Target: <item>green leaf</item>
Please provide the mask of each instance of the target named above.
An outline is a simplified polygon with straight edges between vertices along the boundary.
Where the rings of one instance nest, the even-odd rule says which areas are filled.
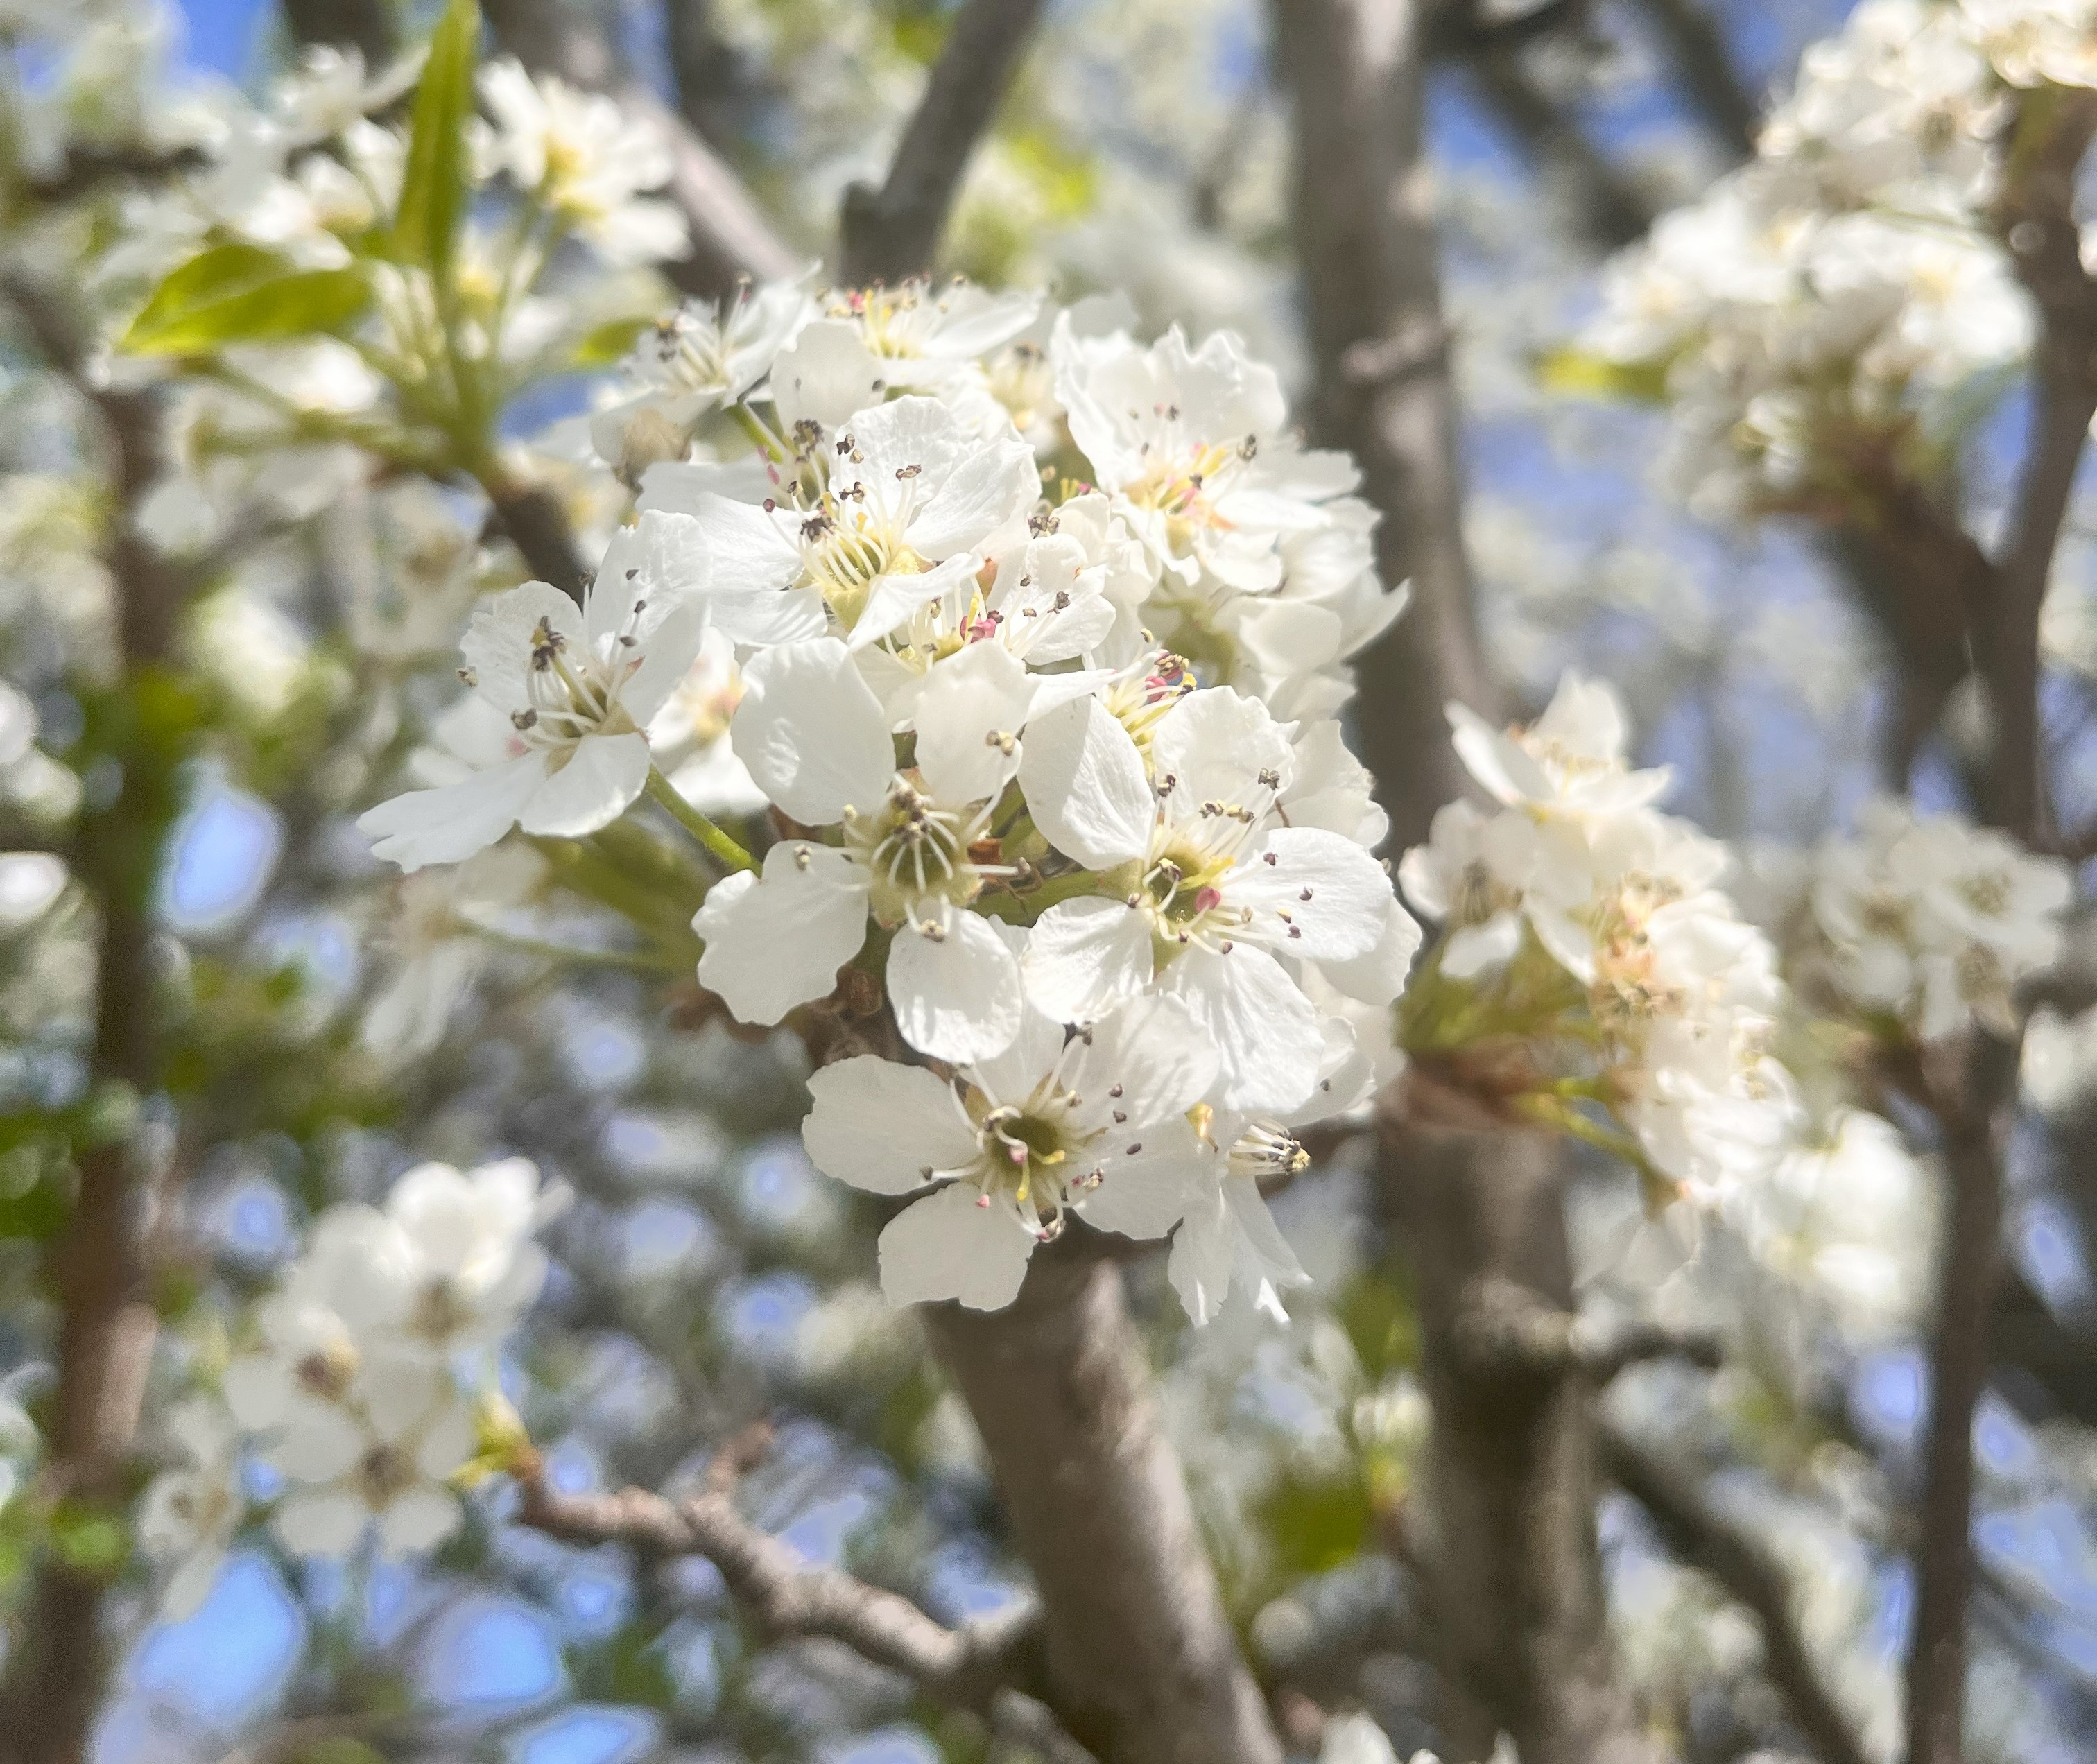
[[[211,247],[169,274],[128,329],[120,345],[131,353],[177,356],[200,355],[233,344],[286,339],[338,330],[360,315],[371,298],[369,287],[357,269],[299,270],[277,253],[243,242],[228,242]]]
[[[477,0],[451,0],[434,33],[413,111],[412,130],[394,234],[395,249],[403,260],[427,269],[440,278],[449,265],[467,188],[464,126],[472,110],[481,21]]]
[[[1569,347],[1550,351],[1538,362],[1538,378],[1544,389],[1558,394],[1659,405],[1666,402],[1670,359],[1625,363]]]

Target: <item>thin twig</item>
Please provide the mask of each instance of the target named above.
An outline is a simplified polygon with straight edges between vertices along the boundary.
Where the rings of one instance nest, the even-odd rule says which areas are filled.
[[[1794,1723],[1826,1764],[1873,1764],[1853,1718],[1823,1674],[1819,1657],[1797,1627],[1789,1574],[1758,1541],[1709,1502],[1691,1481],[1621,1429],[1605,1422],[1599,1432],[1600,1452],[1605,1473],[1644,1508],[1678,1559],[1706,1573],[1758,1618],[1763,1635],[1763,1671],[1785,1698]]]
[[[2097,94],[2049,94],[2033,126],[2039,138],[2012,155],[2013,170],[1995,218],[1998,231],[2038,309],[2043,328],[2035,359],[2031,437],[2021,470],[2013,540],[1995,567],[1990,598],[1973,635],[1990,694],[1995,737],[1985,807],[1990,818],[2030,844],[2044,838],[2050,820],[2042,776],[2038,719],[2038,626],[2054,557],[2097,403],[2097,282],[2082,265],[2075,197],[2077,170],[2097,128]]]
[[[955,195],[976,143],[990,125],[1042,7],[1044,0],[967,0],[958,13],[880,190],[856,183],[847,190],[842,217],[840,281],[848,287],[899,282],[930,269]]]
[[[1643,1320],[1604,1325],[1566,1310],[1502,1277],[1487,1276],[1466,1286],[1451,1328],[1452,1344],[1471,1375],[1482,1378],[1510,1377],[1549,1378],[1578,1371],[1600,1384],[1631,1365],[1661,1359],[1678,1358],[1712,1369],[1723,1362],[1718,1338],[1707,1333],[1677,1330]]]
[[[832,1569],[810,1566],[792,1547],[760,1530],[735,1510],[727,1476],[715,1477],[704,1493],[676,1499],[635,1487],[591,1495],[563,1494],[549,1488],[539,1466],[521,1467],[522,1521],[563,1541],[579,1545],[620,1544],[652,1560],[698,1555],[711,1562],[761,1628],[773,1637],[816,1636],[842,1642],[869,1661],[895,1672],[940,1702],[976,1713],[1043,1749],[1053,1764],[1090,1764],[1090,1756],[1062,1730],[1048,1712],[1009,1683],[1015,1657],[1031,1641],[1040,1613],[1031,1606],[949,1630],[905,1598]],[[743,1468],[742,1447],[733,1445],[722,1456],[734,1471]]]

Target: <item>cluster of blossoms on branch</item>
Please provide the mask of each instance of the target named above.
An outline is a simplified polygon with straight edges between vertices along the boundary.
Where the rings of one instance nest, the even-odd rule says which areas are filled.
[[[1443,934],[1400,1008],[1402,1043],[1427,1079],[1447,1078],[1469,1093],[1498,1096],[1524,1115],[1624,1150],[1661,1190],[1718,1203],[1764,1175],[1784,1149],[1797,1113],[1791,1083],[1771,1050],[1783,992],[1774,947],[1718,888],[1730,863],[1724,846],[1653,806],[1671,781],[1666,768],[1631,769],[1623,708],[1609,686],[1569,676],[1534,725],[1500,733],[1460,707],[1450,707],[1459,755],[1499,808],[1486,812],[1460,800],[1437,812],[1428,843],[1407,853],[1399,873],[1408,900],[1442,924]],[[1591,1114],[1597,1109],[1632,1136],[1624,1143]]]
[[[251,1334],[225,1369],[217,1393],[189,1396],[171,1411],[165,1427],[177,1460],[145,1491],[138,1526],[141,1547],[168,1572],[168,1600],[177,1612],[193,1609],[208,1590],[221,1555],[264,1489],[269,1490],[269,1525],[282,1547],[299,1555],[345,1556],[371,1530],[387,1556],[430,1548],[462,1521],[453,1480],[471,1464],[482,1431],[476,1403],[495,1390],[493,1355],[541,1287],[548,1263],[532,1234],[562,1202],[563,1190],[542,1190],[533,1165],[517,1158],[464,1173],[439,1162],[417,1167],[397,1179],[383,1208],[340,1203],[319,1215],[276,1289],[254,1309]]]
[[[1788,944],[1798,983],[1835,1016],[1860,1020],[1894,1040],[1943,1042],[1977,1026],[2007,1039],[2020,1032],[2017,984],[2056,961],[2064,944],[2061,917],[2073,895],[2071,869],[2062,860],[2032,855],[2000,831],[1975,826],[1957,813],[1920,814],[1907,803],[1887,799],[1867,806],[1855,834],[1832,836],[1799,865]]]
[[[745,784],[770,811],[771,844],[755,858],[708,822],[701,835],[729,868],[698,912],[698,980],[744,1022],[771,1025],[819,1002],[863,1014],[885,1000],[900,1042],[929,1067],[862,1054],[816,1074],[809,1148],[831,1175],[884,1193],[930,1192],[882,1234],[883,1282],[892,1298],[1002,1306],[1070,1213],[1139,1237],[1177,1232],[1171,1272],[1192,1315],[1208,1316],[1237,1279],[1266,1300],[1302,1275],[1266,1214],[1258,1184],[1299,1167],[1292,1127],[1359,1104],[1389,1064],[1389,1018],[1419,939],[1372,850],[1386,826],[1333,716],[1352,688],[1344,662],[1399,609],[1377,578],[1352,463],[1295,440],[1275,375],[1227,335],[1143,344],[1088,307],[1042,318],[1035,297],[925,284],[825,295],[768,287],[717,311],[686,309],[641,339],[628,379],[589,427],[606,463],[639,490],[636,519],[614,536],[581,605],[543,583],[498,595],[475,615],[461,669],[493,762],[366,815],[379,851],[409,868],[464,860],[510,831],[574,839],[609,825],[647,793],[686,820]],[[706,764],[687,804],[650,743],[694,729],[682,697],[727,716],[733,768]]]
[[[1572,379],[1593,374],[1668,398],[1670,428],[1661,476],[1699,511],[1729,518],[1779,510],[1816,514],[1858,499],[1881,500],[1897,477],[1935,482],[1972,407],[1972,388],[2019,365],[2031,348],[2034,324],[2012,254],[2026,248],[2012,197],[2018,169],[2067,104],[2086,103],[2097,79],[2097,12],[2082,0],[2042,8],[1995,0],[1866,0],[1837,33],[1806,51],[1794,91],[1763,123],[1755,160],[1665,219],[1606,272],[1603,309],[1566,364]]]

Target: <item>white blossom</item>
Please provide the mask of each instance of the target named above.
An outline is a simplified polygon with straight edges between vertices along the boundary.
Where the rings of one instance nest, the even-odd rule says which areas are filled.
[[[1184,1210],[1180,1170],[1193,1135],[1185,1113],[1213,1084],[1216,1058],[1190,1013],[1172,1000],[1155,997],[1136,1002],[1073,1035],[1039,1012],[1030,1012],[1013,1045],[995,1058],[961,1066],[952,1086],[927,1071],[862,1056],[823,1069],[810,1082],[816,1104],[803,1131],[812,1158],[831,1175],[877,1193],[901,1195],[943,1184],[898,1215],[881,1233],[882,1288],[897,1305],[950,1298],[978,1309],[1000,1309],[1016,1296],[1035,1244],[1056,1237],[1070,1210],[1098,1226],[1140,1238],[1163,1236]]]
[[[652,762],[645,728],[685,677],[698,652],[704,627],[704,611],[684,593],[699,541],[682,518],[656,513],[615,538],[582,607],[549,584],[532,582],[496,597],[477,611],[462,644],[463,676],[481,704],[507,720],[504,757],[455,782],[398,797],[364,814],[358,825],[374,839],[374,851],[408,869],[461,860],[499,839],[514,825],[532,834],[572,837],[594,830],[619,815],[641,794]]]

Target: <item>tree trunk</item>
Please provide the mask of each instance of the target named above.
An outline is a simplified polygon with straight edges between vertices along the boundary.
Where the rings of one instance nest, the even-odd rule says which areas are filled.
[[[1316,377],[1315,439],[1355,453],[1365,493],[1381,511],[1377,558],[1388,580],[1411,579],[1413,604],[1377,646],[1359,659],[1358,741],[1392,821],[1394,849],[1424,839],[1434,810],[1471,788],[1451,745],[1443,706],[1453,698],[1492,716],[1499,699],[1481,648],[1464,535],[1458,410],[1450,374],[1430,176],[1422,151],[1426,9],[1414,0],[1270,0],[1273,42],[1295,112],[1294,221]],[[1578,1764],[1645,1756],[1612,1671],[1593,1524],[1593,1442],[1587,1381],[1574,1372],[1518,1379],[1479,1366],[1457,1350],[1466,1307],[1482,1290],[1521,1289],[1559,1306],[1572,1298],[1562,1203],[1563,1146],[1535,1135],[1447,1132],[1400,1127],[1386,1135],[1379,1170],[1386,1213],[1414,1265],[1434,1420],[1429,1484],[1438,1569],[1429,1592],[1441,1634],[1449,1755],[1483,1758],[1502,1729],[1513,1735],[1526,1764]]]
[[[1450,1757],[1484,1759],[1503,1730],[1512,1736],[1524,1764],[1630,1764],[1653,1755],[1614,1678],[1595,1530],[1595,1435],[1589,1380],[1574,1370],[1548,1373],[1482,1361],[1467,1321],[1510,1286],[1562,1310],[1574,1298],[1563,1214],[1561,1145],[1544,1134],[1406,1129],[1391,1167],[1393,1208],[1416,1274],[1426,1385],[1435,1420],[1429,1479],[1433,1529],[1431,1615],[1446,1690],[1443,1715]]]
[[[1260,1692],[1239,1652],[1196,1525],[1179,1460],[1162,1430],[1158,1403],[1117,1267],[1071,1244],[1039,1256],[1018,1299],[1006,1311],[987,1315],[945,1305],[925,1313],[935,1350],[970,1405],[989,1455],[994,1479],[1019,1548],[1033,1569],[1043,1606],[1048,1700],[1074,1736],[1108,1764],[1281,1764],[1281,1753]]]

